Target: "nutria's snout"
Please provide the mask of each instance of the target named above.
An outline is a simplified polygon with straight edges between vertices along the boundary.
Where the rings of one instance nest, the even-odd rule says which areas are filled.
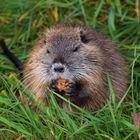
[[[59,79],[53,80],[52,81],[50,85],[50,89],[61,95],[65,97],[74,97],[78,96],[78,90],[80,87],[80,83],[76,81],[66,79],[62,78],[57,78]]]
[[[55,73],[64,73],[66,69],[65,67],[66,66],[60,63],[54,63],[52,66],[52,71]]]

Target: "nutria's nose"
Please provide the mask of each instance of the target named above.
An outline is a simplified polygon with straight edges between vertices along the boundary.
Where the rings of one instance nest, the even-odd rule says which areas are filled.
[[[64,67],[55,67],[54,70],[56,72],[62,72],[60,73],[64,72]]]
[[[65,69],[64,65],[60,63],[57,63],[53,64],[53,71],[59,73],[63,73]]]

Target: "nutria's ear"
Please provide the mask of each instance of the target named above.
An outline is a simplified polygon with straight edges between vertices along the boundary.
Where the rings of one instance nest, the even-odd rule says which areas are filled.
[[[92,36],[91,32],[85,29],[86,30],[81,30],[80,33],[80,37],[82,42],[86,44],[90,42],[91,40],[92,42]]]

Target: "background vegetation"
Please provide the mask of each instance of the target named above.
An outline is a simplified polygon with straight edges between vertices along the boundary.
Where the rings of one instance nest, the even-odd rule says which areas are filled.
[[[0,49],[0,59],[0,140],[23,139],[27,140],[32,139],[36,140],[40,139],[59,140],[67,139],[80,140],[88,140],[92,139],[105,140],[138,140],[137,129],[133,124],[131,116],[131,112],[140,112],[140,4],[139,0],[127,0],[123,1],[119,0],[65,0],[58,1],[52,0],[0,0],[0,38],[4,38],[10,50],[13,52],[24,62],[30,49],[31,49],[36,39],[40,32],[57,22],[64,21],[71,21],[79,23],[83,23],[86,25],[90,25],[102,31],[118,44],[119,49],[128,63],[131,77],[130,85],[124,97],[127,95],[129,97],[129,101],[126,105],[123,98],[117,105],[111,99],[104,108],[93,113],[82,110],[78,113],[74,113],[70,111],[59,108],[56,103],[54,98],[52,96],[51,107],[45,108],[39,105],[39,112],[36,112],[31,108],[22,104],[15,96],[15,92],[18,90],[23,92],[23,87],[19,80],[19,72],[7,58],[3,55]]]

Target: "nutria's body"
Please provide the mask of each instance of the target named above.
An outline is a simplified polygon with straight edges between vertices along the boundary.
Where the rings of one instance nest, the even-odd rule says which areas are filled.
[[[90,28],[86,28],[82,26],[78,25],[68,24],[59,24],[50,29],[44,34],[30,53],[26,64],[23,72],[24,82],[33,92],[37,101],[47,103],[48,99],[47,90],[51,83],[55,80],[60,77],[71,80],[75,81],[75,83],[79,83],[77,88],[75,88],[75,92],[72,90],[73,93],[68,93],[71,95],[75,94],[74,96],[70,96],[70,100],[74,103],[80,106],[90,110],[94,110],[103,106],[110,95],[109,94],[107,75],[108,73],[111,79],[116,96],[118,100],[123,96],[127,88],[128,80],[128,70],[126,65],[122,57],[116,49],[114,45],[111,40],[107,39],[100,33],[94,29]]]

